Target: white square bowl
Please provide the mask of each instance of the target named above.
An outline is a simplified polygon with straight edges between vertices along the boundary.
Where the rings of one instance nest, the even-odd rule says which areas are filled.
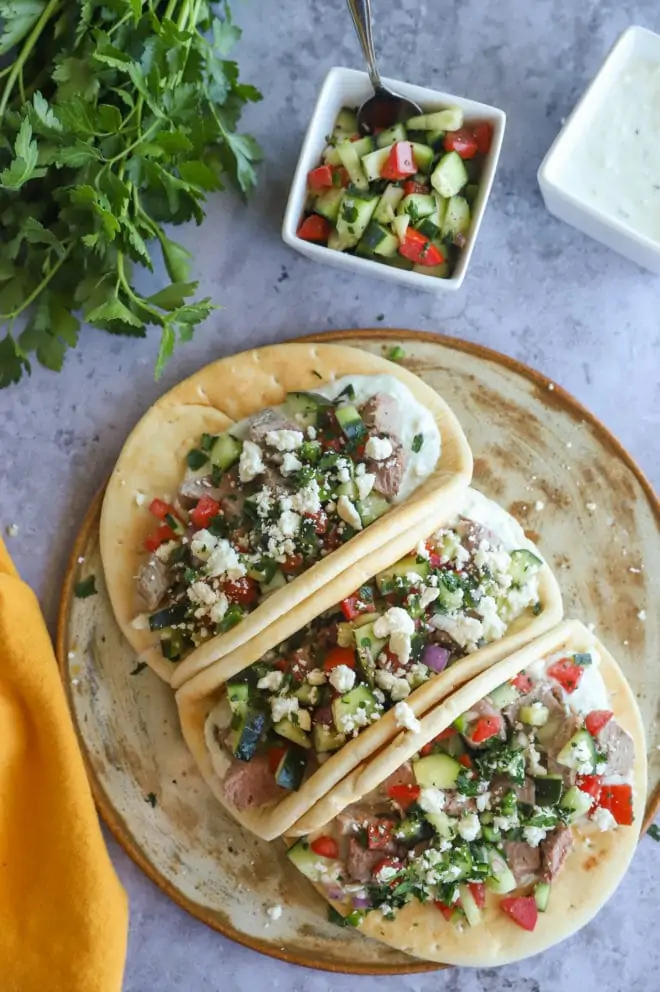
[[[304,141],[292,183],[282,227],[282,237],[286,244],[310,258],[350,272],[357,272],[378,277],[389,282],[439,294],[460,289],[463,282],[485,210],[499,159],[506,122],[506,114],[497,108],[442,92],[390,79],[382,79],[387,87],[418,104],[425,113],[457,105],[463,110],[467,121],[487,121],[493,126],[493,138],[479,184],[479,191],[472,209],[472,220],[466,243],[450,278],[442,279],[391,267],[384,264],[337,251],[299,238],[296,233],[304,213],[308,172],[320,163],[328,134],[332,132],[339,111],[343,106],[358,107],[374,93],[366,73],[336,66],[326,75]]]
[[[570,115],[545,157],[538,171],[538,180],[547,209],[550,213],[627,258],[656,273],[660,273],[660,242],[637,230],[624,220],[611,215],[586,201],[572,183],[567,165],[578,141],[589,141],[589,123],[591,115],[606,97],[609,90],[632,60],[638,58],[660,63],[660,35],[637,26],[629,28],[619,37],[596,76]]]

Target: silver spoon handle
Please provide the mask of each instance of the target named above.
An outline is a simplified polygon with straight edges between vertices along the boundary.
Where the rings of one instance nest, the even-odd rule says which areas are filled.
[[[371,83],[375,90],[379,90],[382,86],[376,63],[376,58],[373,44],[371,10],[371,0],[347,0],[348,7],[363,51]]]

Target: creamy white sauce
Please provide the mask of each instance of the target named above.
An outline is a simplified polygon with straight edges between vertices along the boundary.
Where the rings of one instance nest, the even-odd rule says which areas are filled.
[[[575,137],[567,145],[561,168],[560,185],[599,211],[660,243],[660,63],[636,57],[626,64],[607,90],[603,90],[598,104],[583,126],[574,126]]]
[[[468,518],[483,526],[496,534],[502,546],[508,551],[524,548],[531,550],[536,556],[541,557],[540,552],[526,537],[523,529],[517,520],[510,515],[505,509],[471,486],[467,491],[461,510],[460,515]]]

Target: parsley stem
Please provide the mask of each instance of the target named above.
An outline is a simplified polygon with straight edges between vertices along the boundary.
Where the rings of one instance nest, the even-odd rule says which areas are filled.
[[[162,126],[162,122],[160,120],[156,120],[145,132],[141,134],[129,145],[120,153],[111,159],[107,160],[106,165],[111,165],[126,157],[133,149],[137,147],[148,138],[148,137]]]
[[[35,289],[32,292],[22,303],[20,307],[16,310],[6,314],[0,314],[0,320],[4,321],[14,320],[31,305],[48,285],[64,263],[75,246],[75,242],[71,241],[65,251]]]
[[[13,64],[12,70],[5,85],[0,105],[0,122],[4,114],[12,91],[16,82],[36,43],[48,22],[60,6],[62,0],[49,0],[49,1],[25,42],[19,56]]]

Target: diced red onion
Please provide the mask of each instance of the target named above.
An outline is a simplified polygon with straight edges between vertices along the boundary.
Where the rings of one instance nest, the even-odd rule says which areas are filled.
[[[343,899],[344,895],[343,891],[339,888],[335,887],[331,887],[326,890],[327,898],[334,901],[338,901]]]
[[[333,722],[333,717],[331,705],[327,705],[318,708],[313,715],[313,722],[330,726]]]
[[[437,672],[442,672],[447,665],[450,655],[450,650],[437,644],[428,644],[424,650],[422,657],[423,664]]]
[[[356,909],[360,909],[367,908],[371,906],[371,902],[369,896],[363,895],[365,896],[354,896],[352,900],[353,907]]]

